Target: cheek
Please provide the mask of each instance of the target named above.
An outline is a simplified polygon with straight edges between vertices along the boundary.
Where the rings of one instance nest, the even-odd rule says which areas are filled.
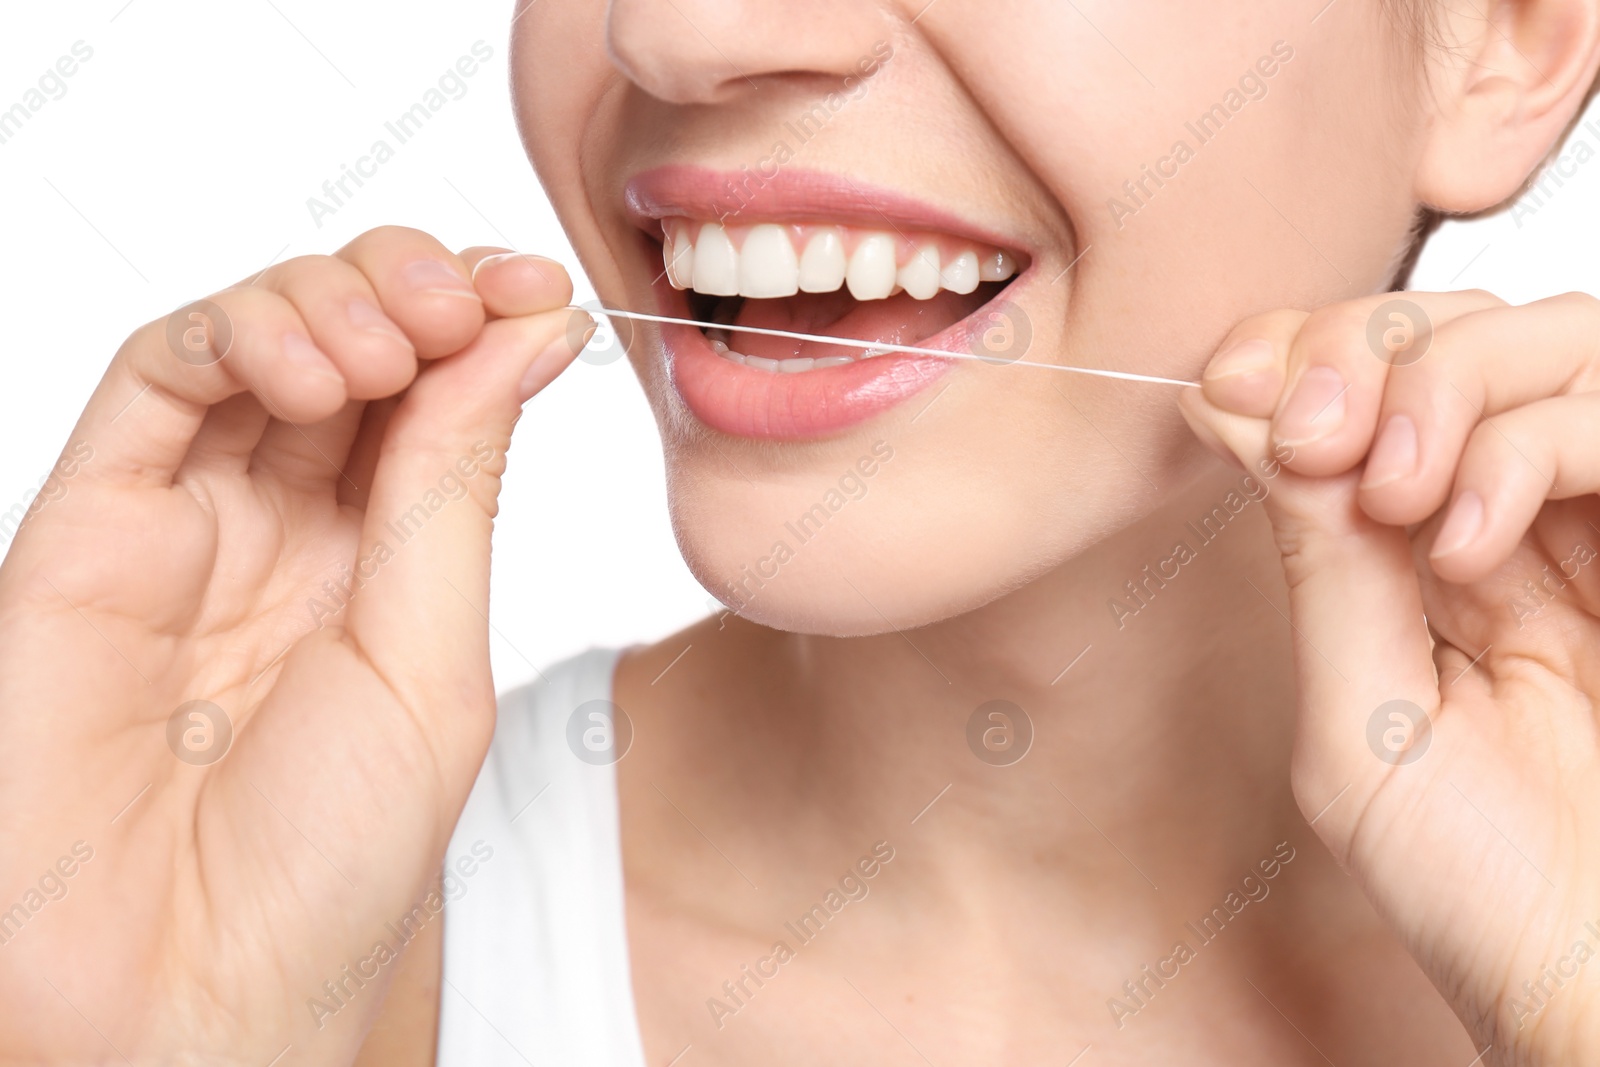
[[[614,175],[617,169],[607,162],[614,150],[605,143],[614,121],[615,104],[607,92],[618,84],[618,75],[605,53],[605,4],[599,0],[564,0],[560,4],[534,0],[516,20],[511,40],[510,67],[516,118],[523,145],[558,216],[572,231],[574,246],[587,272],[605,265],[604,249],[595,230],[593,204],[617,202],[614,189],[609,200],[584,186],[584,175]]]
[[[1411,119],[1410,69],[1378,22],[1375,5],[1356,0],[1340,20],[1326,19],[1311,27],[1271,5],[1241,5],[1222,19],[1207,5],[1183,7],[1139,0],[1095,7],[1092,26],[1069,5],[1024,5],[943,26],[947,54],[986,117],[1065,211],[1081,261],[1070,276],[1077,346],[1116,353],[1105,365],[1193,379],[1219,338],[1241,318],[1274,308],[1314,306],[1385,288],[1406,246],[1415,209],[1411,179],[1421,138]],[[1024,34],[1009,12],[1025,14],[1031,26]],[[1002,48],[1008,63],[988,62]]]

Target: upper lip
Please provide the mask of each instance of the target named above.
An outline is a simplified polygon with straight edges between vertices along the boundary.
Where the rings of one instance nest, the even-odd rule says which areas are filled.
[[[700,220],[759,221],[810,220],[865,227],[924,232],[938,232],[1032,255],[1032,251],[1014,236],[989,231],[956,214],[898,192],[877,187],[834,173],[786,167],[770,178],[739,171],[725,171],[699,166],[675,164],[644,171],[631,178],[624,187],[624,205],[633,224],[656,240],[662,237],[660,219],[678,217]]]

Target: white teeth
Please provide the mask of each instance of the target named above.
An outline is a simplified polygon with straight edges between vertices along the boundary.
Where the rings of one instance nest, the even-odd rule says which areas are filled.
[[[941,273],[942,287],[959,294],[969,294],[976,289],[980,281],[980,267],[976,253],[969,250],[961,253],[949,264],[944,267]]]
[[[852,297],[862,301],[888,298],[896,283],[896,241],[887,234],[875,233],[863,236],[849,259],[846,274],[846,284]]]
[[[727,296],[737,295],[739,283],[739,255],[722,226],[708,222],[702,227],[695,243],[692,275],[695,291],[705,294]]]
[[[776,359],[747,355],[731,349],[727,343],[707,333],[712,349],[722,358],[734,363],[773,373],[783,373],[792,374],[848,364],[856,361],[850,357],[841,356],[818,358],[797,358]]]
[[[987,256],[982,262],[980,270],[981,280],[988,282],[1005,280],[1013,275],[1016,269],[1016,263],[1010,255],[1003,251],[997,251]]]
[[[750,230],[738,255],[739,295],[750,298],[782,298],[798,293],[799,267],[792,242],[784,228],[773,224],[760,224]]]
[[[956,239],[925,233],[906,236],[885,231],[856,230],[848,238],[844,226],[764,223],[729,231],[719,223],[696,224],[687,218],[664,219],[662,252],[666,276],[673,287],[708,295],[768,299],[786,298],[801,293],[827,293],[845,289],[858,300],[881,300],[905,292],[918,301],[931,299],[941,290],[970,295],[981,282],[1002,282],[1017,273],[1018,265],[1013,254],[979,245],[950,248]],[[904,264],[898,261],[908,242],[913,247]],[[854,252],[846,255],[846,239],[854,242]]]
[[[665,266],[670,284],[676,289],[689,289],[692,284],[692,271],[695,249],[694,242],[690,239],[688,226],[680,222],[673,226],[666,236],[663,248]]]
[[[940,254],[936,245],[930,244],[918,245],[909,262],[898,270],[897,282],[914,300],[928,300],[940,291]]]
[[[800,259],[798,283],[800,290],[812,293],[837,291],[845,282],[847,263],[841,231],[836,228],[830,227],[819,231],[810,239]]]

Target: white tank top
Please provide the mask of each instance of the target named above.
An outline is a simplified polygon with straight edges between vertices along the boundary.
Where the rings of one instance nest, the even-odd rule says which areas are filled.
[[[493,743],[451,840],[446,859],[446,905],[437,1064],[441,1067],[516,1067],[583,1064],[598,1067],[645,1067],[632,992],[626,936],[615,768],[617,740],[628,736],[627,728],[610,730],[609,702],[618,650],[597,648],[548,669],[541,680],[501,696]]]

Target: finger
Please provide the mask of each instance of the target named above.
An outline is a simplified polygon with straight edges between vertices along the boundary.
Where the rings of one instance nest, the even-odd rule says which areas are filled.
[[[446,734],[454,710],[480,697],[492,708],[492,692],[481,691],[488,682],[487,608],[490,534],[510,434],[523,402],[570,364],[586,338],[570,333],[571,313],[564,309],[530,317],[495,320],[462,353],[424,369],[390,418],[374,478],[364,524],[361,557],[372,576],[349,607],[347,631],[428,728],[436,729],[440,752],[462,752]],[[417,626],[423,617],[434,624]]]
[[[427,233],[402,227],[384,227],[365,232],[337,253],[362,271],[376,293],[383,312],[402,329],[422,359],[436,359],[460,350],[475,338],[485,322],[485,308],[471,282],[470,273],[460,258]]]
[[[401,395],[370,402],[365,405],[360,424],[346,456],[344,467],[345,476],[336,486],[339,504],[366,510],[382,445],[388,424],[403,398]]]
[[[175,483],[182,483],[188,478],[211,473],[242,475],[248,470],[251,457],[271,418],[257,399],[248,393],[238,393],[210,407],[205,414],[201,425],[173,479]]]
[[[462,252],[462,259],[471,272],[473,283],[491,315],[502,317],[525,316],[565,306],[571,302],[572,288],[570,279],[561,264],[547,258],[495,248],[475,247]]]
[[[1271,485],[1264,501],[1284,566],[1297,677],[1298,724],[1291,779],[1302,811],[1339,857],[1345,855],[1354,826],[1346,814],[1358,812],[1388,774],[1404,771],[1369,744],[1369,725],[1391,701],[1404,700],[1431,715],[1439,699],[1412,547],[1404,529],[1379,524],[1357,506],[1355,471],[1331,477],[1309,477],[1295,471],[1293,449],[1275,442],[1270,421],[1221,411],[1199,390],[1186,390],[1179,403],[1185,417],[1232,451],[1243,465]]]
[[[317,423],[304,425],[278,419],[269,422],[249,462],[248,471],[253,475],[266,476],[287,487],[304,492],[324,491],[337,483],[355,489],[360,489],[345,470],[352,443],[360,427],[366,402],[350,401],[336,414]]]
[[[1288,370],[1288,353],[1294,339],[1309,315],[1301,311],[1281,310],[1245,319],[1231,330],[1205,369],[1201,382],[1205,397],[1216,410],[1254,418],[1266,418],[1276,410],[1283,392]]]
[[[1375,443],[1362,482],[1362,506],[1376,519],[1395,524],[1419,523],[1442,507],[1450,493],[1467,440],[1482,420],[1545,398],[1595,388],[1600,374],[1600,357],[1593,340],[1600,332],[1600,301],[1578,294],[1543,300],[1520,307],[1496,306],[1457,317],[1436,329],[1427,357],[1408,367],[1398,368],[1388,384]]]
[[[1406,317],[1421,319],[1423,331],[1495,299],[1484,294],[1383,294],[1328,306],[1313,312],[1279,311],[1247,319],[1232,330],[1206,370],[1201,383],[1212,405],[1235,414],[1272,418],[1275,439],[1293,449],[1295,469],[1308,474],[1332,474],[1348,469],[1365,456],[1394,356],[1379,344],[1385,335],[1376,329],[1395,316],[1394,305],[1404,305]]]
[[[1289,352],[1309,315],[1301,311],[1281,310],[1245,319],[1228,334],[1204,372],[1200,390],[1183,390],[1178,407],[1198,439],[1222,460],[1249,472],[1252,465],[1270,457],[1273,463],[1295,456],[1293,448],[1274,449],[1270,437],[1270,417],[1279,405],[1287,377]]]
[[[180,465],[213,404],[248,389],[270,410],[297,421],[316,422],[338,410],[346,400],[344,382],[334,365],[312,340],[306,325],[290,303],[278,294],[252,287],[229,289],[138,329],[118,351],[75,426],[74,440],[87,440],[95,447],[96,462],[85,466],[83,477],[100,482],[165,485]]]
[[[1320,309],[1311,314],[1294,340],[1288,359],[1287,386],[1273,415],[1273,438],[1295,449],[1294,470],[1307,475],[1331,475],[1351,469],[1366,456],[1371,446],[1388,381],[1409,371],[1407,349],[1397,357],[1383,339],[1394,332],[1412,346],[1455,318],[1501,302],[1487,293],[1435,293],[1381,294]],[[1390,326],[1398,320],[1404,327]]]
[[[328,355],[345,379],[348,395],[359,400],[391,395],[408,385],[416,370],[415,349],[400,327],[381,310],[377,293],[362,271],[348,261],[335,256],[305,256],[272,266],[255,284],[287,297],[307,324],[314,342]]]
[[[1517,548],[1547,500],[1559,500],[1600,491],[1600,394],[1586,393],[1575,396],[1548,398],[1516,409],[1479,424],[1472,432],[1461,458],[1451,502],[1429,552],[1435,571],[1448,581],[1462,583],[1482,578],[1502,564]]]
[[[1293,449],[1277,445],[1271,440],[1270,423],[1267,418],[1242,415],[1223,408],[1212,402],[1206,389],[1182,390],[1179,396],[1179,410],[1199,440],[1219,458],[1243,470],[1260,472],[1262,476],[1277,479],[1284,462],[1293,458]]]

